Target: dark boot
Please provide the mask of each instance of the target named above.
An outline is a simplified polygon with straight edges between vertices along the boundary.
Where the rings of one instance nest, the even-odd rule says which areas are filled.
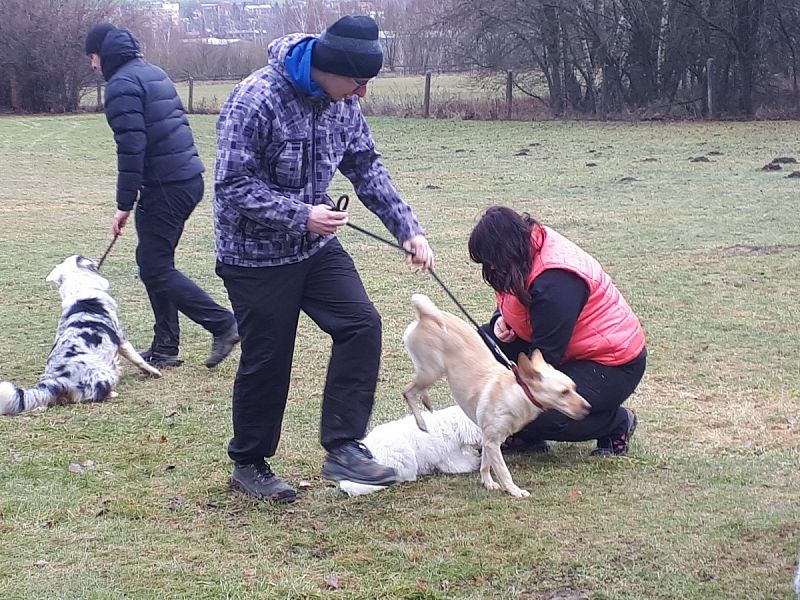
[[[527,440],[517,435],[511,435],[501,445],[501,450],[507,454],[528,454],[547,453],[551,450],[546,440]]]
[[[327,479],[335,481],[348,481],[368,485],[378,485],[387,486],[396,483],[398,473],[392,468],[381,465],[375,461],[370,451],[361,443],[354,441],[348,441],[329,452],[323,466],[323,476]]]
[[[207,368],[212,368],[216,366],[229,355],[235,345],[240,342],[240,337],[235,323],[228,331],[223,334],[214,336],[210,353],[205,364]]]
[[[173,353],[162,352],[155,350],[152,347],[139,353],[144,360],[144,361],[157,368],[167,368],[178,367],[182,365],[184,361],[180,359],[177,352]]]
[[[624,408],[628,420],[627,425],[624,431],[618,434],[606,438],[598,439],[596,449],[592,451],[591,456],[623,456],[627,454],[629,449],[631,440],[637,426],[638,422],[636,414],[628,408]]]
[[[256,498],[278,503],[289,503],[295,501],[297,494],[296,490],[274,474],[269,464],[262,460],[251,463],[236,463],[230,481],[231,487]]]

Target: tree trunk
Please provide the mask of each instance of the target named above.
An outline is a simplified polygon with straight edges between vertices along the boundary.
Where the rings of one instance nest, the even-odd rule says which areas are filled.
[[[736,48],[740,74],[739,109],[743,114],[753,115],[753,90],[758,57],[758,39],[764,0],[734,0]]]
[[[552,5],[546,5],[543,12],[544,22],[542,26],[545,52],[545,67],[548,72],[548,78],[550,97],[550,108],[555,115],[561,115],[563,106],[563,78],[561,68],[562,62],[560,48],[561,44],[558,14],[558,9]]]
[[[19,83],[15,71],[12,69],[9,74],[10,102],[11,108],[18,111],[21,107],[20,100]]]
[[[670,0],[662,0],[661,15],[659,26],[656,73],[657,73],[657,91],[658,95],[662,95],[665,81],[664,68],[665,58],[667,43],[667,38],[669,23]]]

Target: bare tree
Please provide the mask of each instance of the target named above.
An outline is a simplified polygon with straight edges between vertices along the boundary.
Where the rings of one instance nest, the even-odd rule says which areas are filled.
[[[800,90],[798,86],[798,71],[800,67],[800,4],[792,0],[772,0],[770,7],[776,20],[779,44],[786,52],[785,57],[779,53],[774,57],[776,66],[784,68],[791,82],[792,90],[792,102],[796,116],[800,116]]]
[[[3,17],[0,21],[0,104],[15,109],[36,112],[63,112],[76,110],[80,102],[81,88],[94,79],[84,52],[85,35],[91,26],[119,14],[125,6],[111,0],[3,0]]]

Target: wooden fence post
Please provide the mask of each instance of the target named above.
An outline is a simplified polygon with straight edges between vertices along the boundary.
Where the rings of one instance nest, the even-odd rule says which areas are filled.
[[[506,88],[506,118],[510,120],[512,115],[512,100],[513,78],[513,72],[510,70],[507,71]]]
[[[706,64],[707,93],[707,114],[708,118],[714,118],[713,94],[712,73],[713,62],[714,58],[708,58]]]
[[[99,112],[103,110],[102,86],[102,85],[99,81],[96,88],[97,93],[96,98],[96,111]]]
[[[188,96],[188,113],[191,114],[193,113],[193,90],[194,78],[189,76],[188,85],[189,83]]]
[[[424,117],[428,119],[430,112],[430,97],[431,77],[432,75],[430,71],[425,74],[424,100]]]

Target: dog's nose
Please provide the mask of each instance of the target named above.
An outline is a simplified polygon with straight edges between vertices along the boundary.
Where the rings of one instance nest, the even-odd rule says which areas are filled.
[[[576,418],[581,419],[587,416],[591,410],[591,405],[584,400],[576,411]]]

